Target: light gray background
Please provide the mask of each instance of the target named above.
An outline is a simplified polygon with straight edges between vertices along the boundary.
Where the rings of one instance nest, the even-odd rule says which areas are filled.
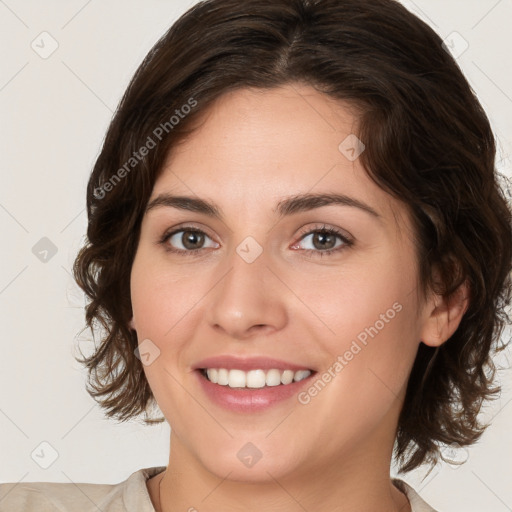
[[[82,333],[84,297],[71,278],[70,269],[86,230],[85,186],[111,116],[137,66],[158,38],[194,1],[89,0],[47,1],[0,0],[0,139],[1,159],[0,220],[1,230],[0,305],[2,333],[0,359],[0,482],[33,481],[117,483],[142,467],[166,465],[169,447],[169,425],[146,427],[136,422],[121,425],[107,419],[85,390],[85,371],[74,360],[77,342],[91,338],[88,332]],[[404,4],[428,23],[460,53],[468,43],[469,47],[457,59],[488,113],[500,143],[499,170],[511,174],[512,119],[511,0],[404,0]],[[439,512],[504,512],[512,510],[512,408],[511,369],[500,374],[506,391],[482,413],[493,422],[479,443],[456,456],[467,461],[461,468],[442,463],[422,481],[425,471],[416,471],[406,477]],[[50,238],[58,252],[43,263],[31,250],[42,237]],[[51,49],[51,38],[39,35],[46,30],[58,44],[56,52],[44,59],[30,47],[33,41],[40,53]],[[510,366],[510,350],[499,358],[501,364]],[[54,449],[58,458],[46,469],[39,466],[51,463]]]

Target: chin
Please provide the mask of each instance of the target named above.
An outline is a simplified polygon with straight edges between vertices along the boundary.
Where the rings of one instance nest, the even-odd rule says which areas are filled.
[[[224,447],[221,452],[208,450],[208,454],[198,454],[200,463],[210,472],[221,479],[226,478],[231,481],[251,483],[270,483],[293,472],[300,464],[294,460],[293,454],[275,449],[269,449],[267,441],[267,450],[265,447],[257,448],[257,442],[253,443],[244,441],[230,443],[231,447]]]

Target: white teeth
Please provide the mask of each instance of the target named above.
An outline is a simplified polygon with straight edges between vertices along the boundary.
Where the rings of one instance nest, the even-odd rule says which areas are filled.
[[[229,379],[229,377],[228,370],[224,369],[220,369],[218,370],[217,371],[217,383],[221,385],[228,385]]]
[[[265,372],[262,370],[252,370],[247,372],[246,381],[246,386],[250,388],[260,388],[265,386],[266,380]]]
[[[218,370],[216,369],[208,369],[207,372],[208,379],[213,382],[218,382]]]
[[[311,373],[309,370],[300,370],[294,373],[294,381],[297,382],[302,380],[308,377]]]
[[[293,380],[294,376],[294,372],[291,370],[286,370],[282,373],[281,378],[281,383],[287,385],[285,384],[289,384],[294,381]]]
[[[281,384],[281,373],[279,370],[275,369],[270,369],[272,370],[268,370],[266,377],[265,382],[267,386],[276,386]]]
[[[246,387],[246,373],[243,371],[235,369],[231,369],[230,371],[229,369],[229,377],[228,386],[231,387]]]
[[[265,386],[271,386],[286,385],[291,383],[300,381],[311,375],[311,370],[299,370],[299,371],[271,369],[266,371],[260,369],[252,370],[247,372],[237,369],[232,369],[228,370],[223,368],[218,369],[212,368],[208,368],[206,372],[208,379],[213,383],[226,386],[233,388],[261,388]]]

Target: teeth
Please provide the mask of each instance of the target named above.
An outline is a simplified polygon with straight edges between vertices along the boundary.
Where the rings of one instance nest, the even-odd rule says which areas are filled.
[[[264,370],[252,370],[246,373],[246,387],[253,388],[260,388],[265,386],[266,382],[266,376]],[[233,387],[232,384],[230,379],[230,386]],[[236,387],[242,387],[241,385]],[[245,373],[244,371],[240,373]]]
[[[308,377],[311,373],[309,370],[300,370],[294,373],[294,380],[295,382],[300,381]]]
[[[299,371],[271,369],[266,371],[260,369],[252,370],[247,372],[237,369],[232,369],[228,370],[223,368],[218,369],[210,368],[206,370],[207,378],[213,383],[226,386],[233,388],[261,388],[265,386],[271,386],[286,385],[291,383],[300,381],[311,375],[311,370],[299,370]]]
[[[230,371],[229,369],[228,386],[231,387],[246,387],[246,373],[240,370],[235,369],[231,369]]]
[[[219,371],[216,369],[207,369],[206,371],[208,379],[212,382],[217,383],[218,381],[218,377]]]
[[[281,384],[281,372],[276,369],[272,369],[267,371],[266,378],[265,376],[265,372],[261,371],[263,374],[264,378],[264,382],[265,382],[267,386],[276,386]]]
[[[228,385],[229,379],[228,371],[225,369],[220,369],[216,371],[218,372],[217,383],[221,385]]]
[[[290,384],[294,379],[294,377],[295,373],[291,370],[286,370],[282,373],[281,378],[281,383],[284,384]]]

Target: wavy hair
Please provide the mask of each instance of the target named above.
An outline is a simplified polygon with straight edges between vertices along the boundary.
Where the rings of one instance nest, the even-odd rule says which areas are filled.
[[[367,147],[360,157],[366,172],[378,186],[400,201],[412,214],[422,294],[434,290],[450,298],[464,281],[470,285],[470,304],[455,334],[437,349],[420,343],[399,419],[394,453],[403,471],[410,471],[425,462],[436,462],[441,444],[470,445],[486,430],[477,417],[484,401],[494,397],[500,389],[494,383],[493,351],[498,350],[511,298],[511,210],[497,181],[495,139],[486,114],[452,56],[446,50],[439,35],[395,0],[210,0],[197,3],[178,19],[152,48],[135,73],[111,121],[87,186],[88,237],[76,258],[73,269],[77,283],[87,295],[86,326],[100,336],[93,353],[80,361],[88,370],[88,391],[109,416],[124,421],[145,412],[145,423],[157,422],[148,416],[149,406],[156,405],[140,360],[136,357],[137,337],[127,324],[132,315],[129,282],[144,211],[167,154],[193,131],[202,114],[224,93],[245,87],[268,89],[286,84],[304,83],[331,97],[355,105],[360,113],[358,136]],[[439,272],[440,282],[434,280],[434,268]]]

